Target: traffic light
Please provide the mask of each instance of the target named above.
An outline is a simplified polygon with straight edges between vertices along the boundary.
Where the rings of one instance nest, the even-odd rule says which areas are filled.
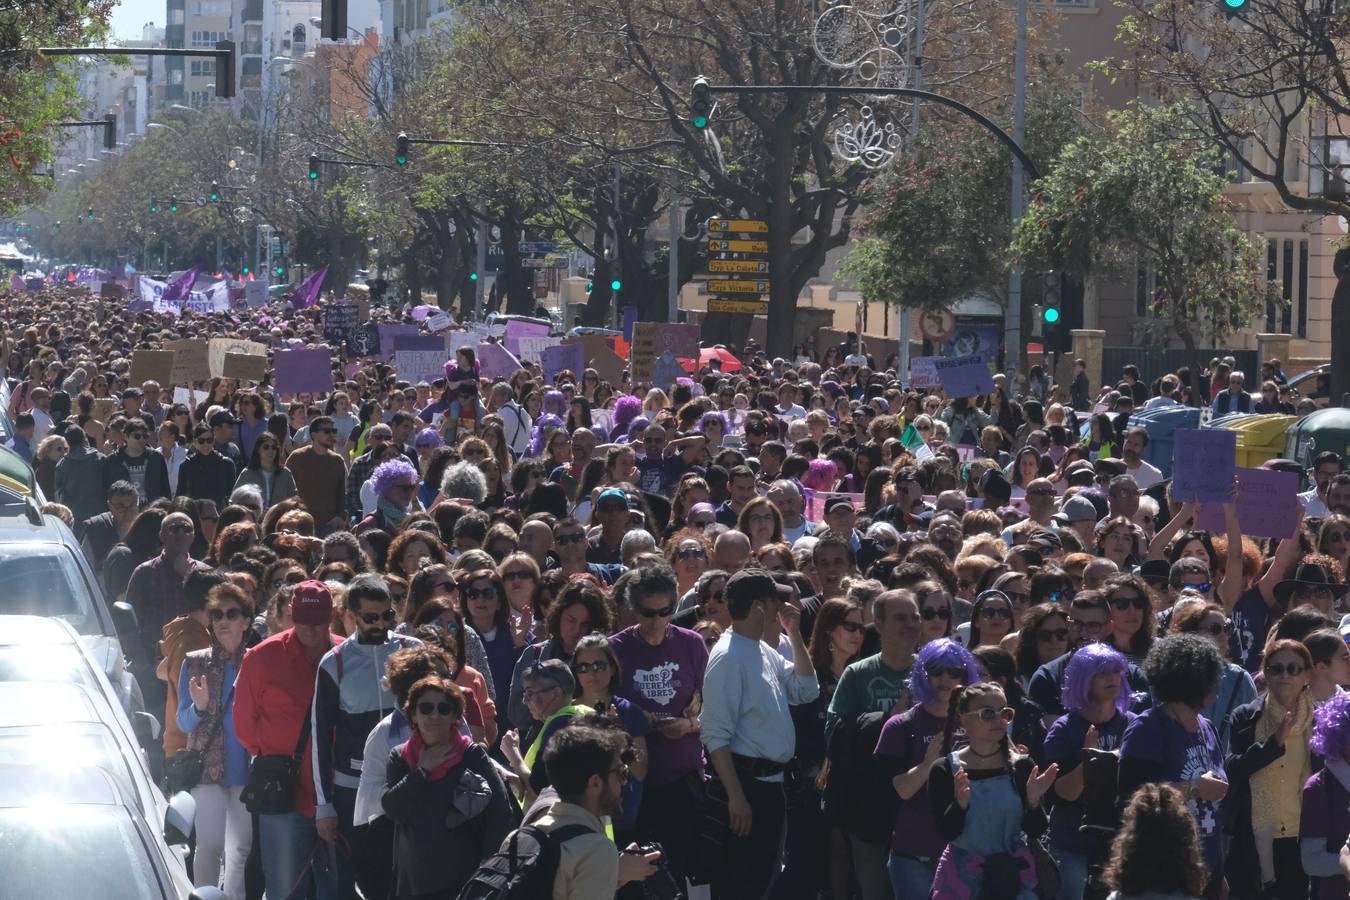
[[[348,35],[347,0],[322,0],[321,7],[321,37],[334,41],[347,41]]]
[[[275,274],[279,277],[284,276],[285,272],[285,266],[284,262],[279,262],[275,267]]]
[[[472,272],[469,276],[469,281],[477,281],[479,276],[477,272]]]
[[[115,149],[117,144],[116,131],[116,125],[117,117],[113,114],[107,114],[104,118],[105,125],[104,144],[104,148],[110,151]]]
[[[219,202],[220,194],[218,182],[212,181],[209,197],[211,203]]]
[[[94,210],[92,206],[88,206],[86,212],[86,219],[91,221],[94,217]]]
[[[620,279],[616,277],[610,282],[610,287],[613,292],[618,292],[622,289],[622,284]]]
[[[235,97],[236,65],[235,43],[231,40],[221,40],[216,42],[215,49],[220,52],[216,57],[216,89],[215,94],[217,98],[226,99]]]
[[[151,199],[149,209],[150,214],[153,215],[157,214],[158,210],[158,205],[156,200]]]
[[[169,210],[171,214],[177,213],[178,207],[176,199],[171,199],[169,202]]]
[[[320,176],[320,161],[317,154],[311,154],[309,158],[309,172],[308,176],[311,181],[317,181]]]
[[[251,270],[247,264],[242,267],[242,275],[247,276],[250,274]]]
[[[1249,4],[1250,0],[1221,0],[1226,17],[1232,18],[1245,11]]]
[[[1058,272],[1050,271],[1045,273],[1043,283],[1042,314],[1045,324],[1052,326],[1059,322],[1061,317],[1061,278]]]
[[[700,76],[694,80],[692,90],[690,105],[690,119],[693,126],[698,129],[705,129],[709,126],[714,110],[714,104],[708,80]]]
[[[407,165],[409,158],[409,139],[406,133],[400,132],[397,137],[396,142],[396,165],[403,166]]]

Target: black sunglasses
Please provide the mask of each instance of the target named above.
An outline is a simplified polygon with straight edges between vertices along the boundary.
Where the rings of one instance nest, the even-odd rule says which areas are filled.
[[[1136,594],[1128,597],[1122,597],[1118,596],[1110,598],[1110,605],[1117,611],[1124,611],[1128,609],[1132,606],[1137,609],[1144,610],[1150,609],[1151,605],[1149,599],[1145,596]]]
[[[396,615],[392,608],[378,613],[364,613],[360,614],[360,618],[366,625],[373,625],[382,622],[391,622],[395,619]]]
[[[988,619],[993,619],[997,618],[1006,619],[1011,619],[1011,609],[1004,607],[990,607],[986,606],[981,609],[981,617]]]
[[[927,666],[925,671],[930,680],[931,679],[945,675],[954,680],[965,680],[967,677],[967,673],[964,667],[952,666],[935,666]]]
[[[658,609],[654,609],[640,606],[636,610],[640,616],[647,618],[657,618],[668,617],[674,614],[675,609],[674,605],[669,605]]]
[[[209,615],[212,622],[219,622],[223,620],[235,621],[241,619],[244,615],[242,610],[237,607],[232,607],[224,610],[220,609],[214,609],[210,610]]]
[[[489,586],[490,587],[480,589],[470,588],[463,591],[464,597],[469,600],[482,599],[495,599],[497,595],[495,587]]]
[[[609,667],[609,663],[603,659],[592,663],[579,663],[573,665],[573,671],[577,674],[598,673],[608,671]]]
[[[429,701],[420,701],[417,706],[417,712],[422,715],[427,716],[434,714],[438,714],[442,716],[447,716],[451,715],[453,711],[453,707],[451,703],[447,701],[436,703]]]
[[[924,607],[920,612],[922,619],[930,621],[936,618],[949,619],[951,615],[950,609],[945,607]]]
[[[555,536],[555,542],[562,545],[582,542],[586,539],[584,533],[578,532],[569,534]]]

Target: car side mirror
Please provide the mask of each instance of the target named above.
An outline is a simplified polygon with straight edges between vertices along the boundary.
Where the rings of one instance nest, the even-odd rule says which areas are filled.
[[[119,601],[113,604],[110,611],[116,633],[120,639],[130,635],[134,635],[138,630],[138,620],[135,610],[125,601]]]
[[[179,791],[169,798],[164,820],[163,837],[167,844],[171,846],[184,845],[188,843],[194,830],[195,812],[195,800],[190,793]]]
[[[141,710],[137,710],[132,712],[132,723],[133,731],[139,744],[145,746],[159,740],[162,734],[162,728],[158,718],[148,712]]]

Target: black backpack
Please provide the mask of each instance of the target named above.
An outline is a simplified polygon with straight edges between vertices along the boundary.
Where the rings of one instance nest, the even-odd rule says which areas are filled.
[[[513,832],[496,852],[482,863],[458,895],[458,900],[535,900],[552,896],[554,880],[559,866],[561,845],[574,837],[597,832],[580,824],[563,826],[547,833],[537,825],[525,825]]]

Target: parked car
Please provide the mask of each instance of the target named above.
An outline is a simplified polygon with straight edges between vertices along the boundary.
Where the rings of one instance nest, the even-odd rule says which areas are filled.
[[[122,785],[102,768],[71,759],[57,774],[42,768],[0,762],[0,862],[5,896],[19,898],[56,897],[73,900],[205,900],[222,896],[212,889],[194,892],[181,857],[191,833],[196,804],[190,794],[179,794],[153,827],[122,791]]]
[[[1325,403],[1328,399],[1324,393],[1318,393],[1318,376],[1330,376],[1331,367],[1329,363],[1317,366],[1288,380],[1288,387],[1292,390],[1295,401],[1302,397],[1312,397]]]

